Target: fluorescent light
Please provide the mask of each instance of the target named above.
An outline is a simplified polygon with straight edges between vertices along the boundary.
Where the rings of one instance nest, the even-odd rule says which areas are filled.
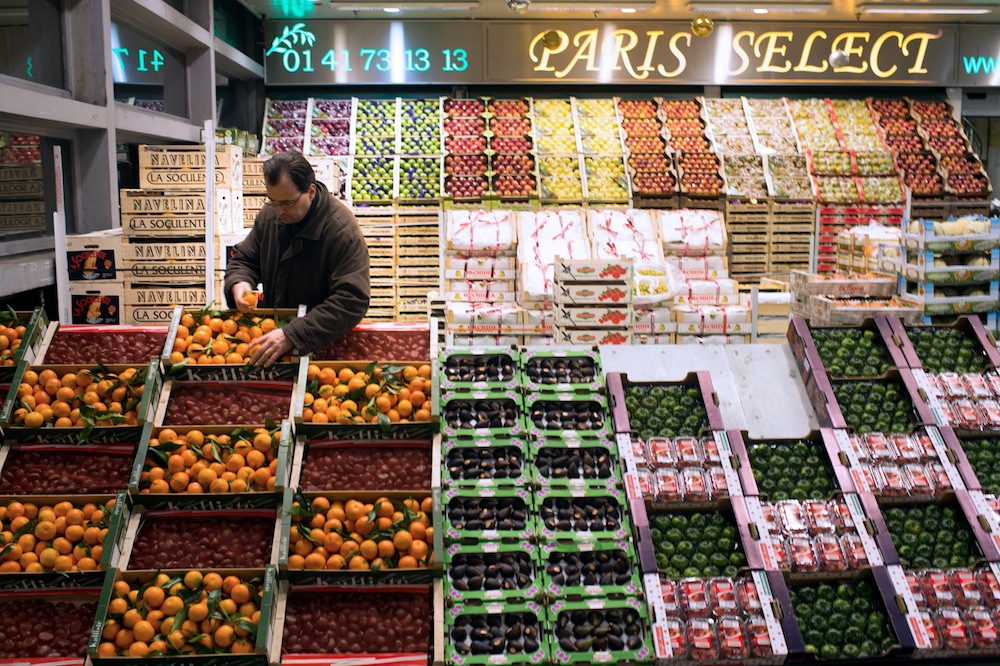
[[[692,11],[706,13],[752,13],[756,14],[779,13],[823,13],[830,9],[829,3],[807,4],[770,4],[766,5],[716,4],[696,4],[690,3],[687,8]]]
[[[386,7],[386,3],[374,2],[331,2],[331,8],[342,11],[359,12],[367,12],[371,11],[389,13],[399,13],[404,9],[409,10],[432,11],[471,11],[479,8],[479,1],[469,2],[404,2]]]
[[[871,6],[863,6],[859,8],[860,13],[874,15],[983,15],[992,13],[993,7],[966,7],[903,5],[875,5]]]
[[[609,4],[609,0],[581,0],[573,4],[566,4],[557,0],[532,0],[530,12],[543,11],[554,11],[619,12],[629,14],[651,10],[656,8],[656,1],[632,0],[627,5],[617,4]]]

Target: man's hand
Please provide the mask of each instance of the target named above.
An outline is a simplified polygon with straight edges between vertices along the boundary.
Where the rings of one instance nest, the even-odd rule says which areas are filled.
[[[293,345],[287,338],[282,329],[276,329],[256,339],[251,345],[255,347],[250,361],[257,366],[270,367],[284,356],[292,351]]]
[[[256,306],[256,299],[255,295],[249,300],[246,298],[247,294],[253,294],[253,288],[248,282],[239,282],[233,286],[233,298],[239,311],[243,313],[247,313],[253,310]]]

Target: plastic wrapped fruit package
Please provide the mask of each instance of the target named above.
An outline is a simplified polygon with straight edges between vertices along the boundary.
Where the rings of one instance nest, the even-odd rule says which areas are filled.
[[[980,649],[995,649],[1000,643],[1000,632],[988,610],[981,607],[976,607],[965,610],[963,617],[972,639],[973,647]]]
[[[704,580],[691,578],[679,581],[678,587],[680,607],[686,617],[711,617],[713,609],[709,597],[709,586]]]
[[[967,650],[973,645],[969,630],[964,621],[961,612],[955,608],[943,608],[934,613],[936,626],[944,648],[948,650]]]
[[[614,608],[601,610],[569,610],[558,612],[553,623],[554,640],[560,649],[568,653],[579,653],[632,650],[638,650],[643,647],[646,630],[645,624],[638,611],[631,608],[618,609]]]
[[[980,606],[984,603],[981,591],[978,586],[974,572],[966,570],[954,570],[949,572],[949,581],[957,603],[959,607],[966,608]]]
[[[860,536],[854,533],[849,533],[840,536],[840,547],[846,559],[847,568],[854,569],[858,569],[866,566],[870,563],[862,540]]]

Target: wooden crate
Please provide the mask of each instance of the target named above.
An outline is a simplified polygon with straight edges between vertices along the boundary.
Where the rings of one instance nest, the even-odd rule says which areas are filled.
[[[689,194],[682,194],[680,198],[680,207],[683,208],[712,210],[724,210],[725,199],[720,196],[708,196]]]
[[[47,225],[47,220],[44,200],[36,201],[0,201],[0,235],[30,232],[44,230]]]
[[[120,193],[120,203],[123,232],[124,237],[138,237],[151,238],[204,236],[206,232],[206,193],[155,192],[144,190],[122,189]],[[226,188],[215,188],[214,200],[215,234],[234,233],[242,229],[244,199],[242,193]]]
[[[177,305],[190,306],[202,306],[206,304],[207,298],[205,284],[201,282],[184,285],[154,285],[135,283],[125,283],[125,304],[132,306],[173,306]]]
[[[139,168],[171,168],[205,169],[207,158],[206,145],[139,145]],[[224,144],[216,144],[215,157],[216,168],[233,169],[238,167],[242,174],[243,156],[242,149],[237,146]]]
[[[205,190],[207,183],[206,172],[204,168],[198,169],[176,169],[146,168],[140,167],[139,183],[142,189],[154,191],[180,191],[189,192]],[[242,190],[243,180],[241,174],[235,169],[215,168],[214,186],[232,189],[238,186]]]

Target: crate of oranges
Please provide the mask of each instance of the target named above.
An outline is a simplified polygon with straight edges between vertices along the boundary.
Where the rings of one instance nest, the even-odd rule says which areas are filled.
[[[276,600],[276,573],[273,565],[258,569],[167,569],[155,571],[119,571],[109,576],[103,588],[88,646],[88,656],[95,666],[116,666],[145,664],[154,656],[168,663],[203,664],[207,666],[268,666],[267,642]]]
[[[52,588],[98,586],[103,584],[105,573],[117,564],[127,525],[127,506],[126,493],[122,491],[115,495],[89,495],[0,497],[0,589],[35,587]]]
[[[203,309],[199,311],[188,311],[178,305],[175,309],[161,358],[167,374],[185,380],[237,381],[250,379],[261,380],[286,380],[294,378],[298,370],[298,357],[294,351],[269,368],[257,367],[251,364],[256,339],[287,324],[297,317],[305,315],[305,306],[295,309],[255,310],[249,313],[232,310]]]
[[[17,365],[24,358],[30,362],[34,361],[34,354],[41,344],[43,335],[49,323],[44,308],[38,307],[33,311],[16,311],[9,307],[5,310],[0,310],[0,384],[6,384],[12,381]]]
[[[111,443],[136,442],[148,417],[152,416],[150,405],[156,405],[160,383],[157,360],[143,366],[111,365],[59,365],[31,366],[24,364],[18,367],[0,417],[7,437],[18,441]]]
[[[278,565],[284,576],[293,583],[366,585],[373,583],[404,583],[429,582],[441,576],[441,554],[443,545],[436,520],[435,500],[432,494],[385,493],[339,492],[304,493],[285,491],[285,507],[282,513],[282,536]]]
[[[300,365],[297,393],[292,406],[296,424],[296,434],[314,438],[352,440],[410,439],[432,437],[438,430],[437,418],[432,414],[434,384],[431,363],[400,364],[341,362],[309,362],[305,358]]]
[[[262,427],[244,428],[181,426],[157,428],[148,423],[138,451],[129,487],[134,503],[149,508],[192,508],[213,510],[280,507],[283,491],[291,472],[292,446],[291,421],[285,419],[280,426],[270,421]]]

